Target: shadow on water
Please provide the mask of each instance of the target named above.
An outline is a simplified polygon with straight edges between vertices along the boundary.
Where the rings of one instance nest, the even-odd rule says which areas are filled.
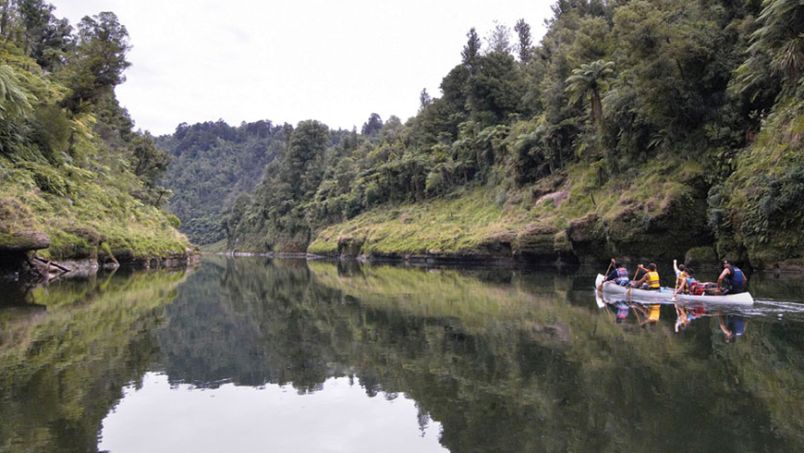
[[[520,270],[485,269],[415,268],[259,259],[227,259],[209,258],[191,276],[151,273],[115,278],[101,291],[97,282],[84,288],[34,290],[30,302],[47,306],[47,316],[4,322],[3,331],[15,331],[0,344],[2,389],[3,447],[40,443],[64,451],[93,451],[102,420],[119,399],[122,386],[138,381],[146,371],[163,371],[170,383],[213,389],[225,383],[257,387],[268,383],[292,386],[300,394],[318,391],[332,377],[355,377],[368,395],[404,393],[415,400],[421,412],[442,424],[441,444],[452,451],[801,451],[804,447],[804,318],[779,311],[799,309],[793,295],[802,288],[792,283],[784,291],[769,282],[756,282],[763,301],[741,315],[748,320],[738,342],[725,342],[719,315],[700,316],[677,334],[674,330],[676,315],[673,306],[662,307],[658,324],[640,328],[636,314],[617,324],[615,312],[595,306],[591,276]],[[30,410],[37,404],[48,410]]]

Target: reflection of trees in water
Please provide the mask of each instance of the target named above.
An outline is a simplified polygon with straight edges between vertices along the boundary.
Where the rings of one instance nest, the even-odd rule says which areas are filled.
[[[2,329],[15,332],[12,342],[4,343],[0,350],[0,451],[16,452],[20,451],[97,452],[97,440],[103,419],[122,396],[122,387],[133,382],[137,384],[159,354],[158,345],[150,334],[163,320],[162,309],[175,295],[175,288],[184,278],[184,273],[151,272],[94,279],[88,281],[70,280],[34,289],[26,298],[47,310],[27,311],[28,316],[20,316],[2,324]]]
[[[256,260],[231,260],[221,263],[222,267],[210,264],[203,266],[182,288],[176,302],[168,308],[169,325],[158,333],[165,359],[165,367],[172,382],[178,381],[214,387],[227,380],[242,385],[261,385],[267,382],[285,384],[292,382],[299,391],[313,391],[336,371],[332,365],[338,361],[332,346],[334,333],[328,318],[332,316],[328,301],[333,291],[326,288],[312,286],[309,269],[291,263],[280,266],[266,265]],[[351,334],[351,329],[341,333]]]
[[[667,326],[626,332],[578,301],[567,302],[580,283],[550,274],[408,269],[296,262],[264,263],[257,260],[235,260],[206,265],[183,286],[176,302],[169,307],[169,324],[158,335],[171,380],[213,386],[228,378],[239,384],[290,383],[301,392],[314,391],[330,376],[358,376],[368,395],[406,393],[418,401],[420,423],[426,413],[443,424],[442,444],[455,451],[607,450],[678,450],[681,444],[700,450],[785,448],[786,444],[802,446],[800,409],[802,356],[789,337],[802,334],[798,325],[778,332],[778,324],[752,325],[752,335],[741,344],[725,345],[715,337],[717,328],[703,324],[676,338]],[[789,385],[790,393],[772,391],[775,385]],[[786,362],[787,372],[777,372],[777,367]]]

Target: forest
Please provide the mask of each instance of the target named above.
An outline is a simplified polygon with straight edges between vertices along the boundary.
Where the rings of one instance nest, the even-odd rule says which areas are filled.
[[[164,183],[173,193],[167,206],[181,221],[183,230],[194,244],[206,245],[225,241],[226,233],[221,219],[227,208],[236,204],[244,204],[263,177],[265,166],[278,155],[285,146],[289,135],[293,128],[289,124],[275,125],[268,121],[258,121],[233,127],[220,120],[192,125],[180,124],[173,134],[157,137],[156,145],[167,151],[170,157],[170,162],[163,178]]]
[[[126,57],[130,45],[127,30],[110,11],[84,17],[76,26],[54,15],[54,6],[41,0],[0,0],[0,261],[13,261],[31,250],[42,250],[38,254],[48,260],[87,259],[102,263],[115,263],[186,255],[190,242],[176,230],[179,220],[163,208],[171,193],[160,182],[169,162],[168,154],[156,146],[154,138],[146,132],[137,131],[129,114],[117,100],[113,89],[125,80],[124,71],[130,64]]]
[[[0,248],[9,252],[47,247],[41,255],[55,259],[95,257],[102,261],[186,254],[189,241],[175,230],[180,227],[194,243],[235,251],[308,252],[330,256],[448,256],[460,258],[509,257],[546,262],[595,262],[614,255],[707,262],[727,258],[757,268],[804,269],[804,212],[797,202],[804,194],[803,112],[804,8],[797,0],[645,1],[557,0],[545,35],[536,43],[528,23],[498,24],[490,31],[468,30],[463,48],[454,50],[457,64],[441,79],[440,93],[420,92],[418,114],[406,120],[371,113],[359,129],[333,129],[314,119],[292,125],[265,120],[232,126],[220,121],[178,126],[173,134],[157,137],[138,130],[113,91],[123,81],[130,44],[127,30],[110,11],[86,17],[74,26],[52,14],[55,7],[41,0],[4,0],[0,4]]]
[[[223,222],[228,249],[346,255],[406,256],[415,255],[487,256],[503,255],[544,260],[584,261],[618,254],[639,257],[670,258],[709,262],[726,257],[759,268],[802,266],[804,213],[796,201],[804,195],[803,115],[804,7],[797,0],[683,2],[665,0],[643,1],[561,0],[555,3],[545,36],[535,44],[528,24],[521,20],[510,28],[499,23],[484,40],[474,28],[468,31],[458,64],[442,78],[440,97],[421,91],[419,113],[406,121],[372,114],[359,131],[336,131],[313,119],[296,125],[253,194],[230,204]]]

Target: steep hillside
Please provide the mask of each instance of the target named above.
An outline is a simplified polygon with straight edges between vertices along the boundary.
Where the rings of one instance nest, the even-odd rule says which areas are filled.
[[[420,112],[404,124],[393,118],[383,124],[378,118],[365,124],[362,133],[334,146],[327,146],[327,127],[317,122],[303,122],[291,133],[287,148],[250,201],[233,207],[228,214],[228,246],[233,249],[382,255],[439,254],[518,256],[540,260],[601,261],[614,254],[660,259],[679,258],[712,262],[723,257],[756,267],[800,268],[804,254],[802,210],[793,203],[804,195],[804,152],[801,141],[804,88],[802,81],[804,7],[794,0],[743,1],[723,3],[656,1],[607,2],[559,0],[540,45],[532,45],[528,24],[518,22],[515,46],[502,26],[484,46],[474,29],[469,31],[460,62],[442,80],[440,98],[422,91]]]
[[[233,128],[222,121],[189,125],[183,124],[178,126],[174,134],[158,137],[157,144],[171,155],[171,162],[162,181],[174,193],[169,202],[169,208],[182,222],[181,230],[196,244],[205,245],[223,240],[226,236],[222,215],[241,196],[248,196],[262,179],[265,166],[273,160],[284,147],[292,127],[288,125],[273,125],[269,120],[243,124]]]
[[[16,10],[4,4],[5,24],[0,49],[0,220],[0,263],[12,269],[32,250],[40,250],[39,255],[48,260],[86,259],[103,262],[144,261],[154,258],[185,257],[190,244],[176,229],[179,219],[161,210],[167,191],[158,184],[168,156],[156,148],[150,135],[133,131],[133,123],[114,95],[113,87],[123,80],[122,72],[126,68],[127,32],[111,12],[84,18],[73,35],[65,21],[54,18],[50,5],[42,5],[43,24],[33,24],[24,17],[32,11]],[[54,45],[54,34],[63,39]]]

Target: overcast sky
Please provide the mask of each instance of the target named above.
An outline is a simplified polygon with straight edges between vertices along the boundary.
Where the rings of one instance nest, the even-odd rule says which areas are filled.
[[[132,65],[126,72],[127,81],[116,89],[119,98],[139,127],[156,134],[171,133],[178,124],[223,119],[231,124],[262,119],[294,124],[303,119],[318,119],[333,128],[359,128],[373,111],[384,119],[393,114],[405,120],[417,112],[422,87],[437,98],[441,79],[459,60],[469,27],[475,26],[484,39],[497,22],[512,27],[520,17],[530,24],[536,43],[544,32],[544,19],[549,17],[551,1],[517,0],[466,0],[454,1],[410,0],[391,2],[360,0],[290,0],[278,1],[214,0],[52,0],[58,17],[67,17],[74,25],[84,16],[112,10],[128,30],[133,48],[127,56]]]

